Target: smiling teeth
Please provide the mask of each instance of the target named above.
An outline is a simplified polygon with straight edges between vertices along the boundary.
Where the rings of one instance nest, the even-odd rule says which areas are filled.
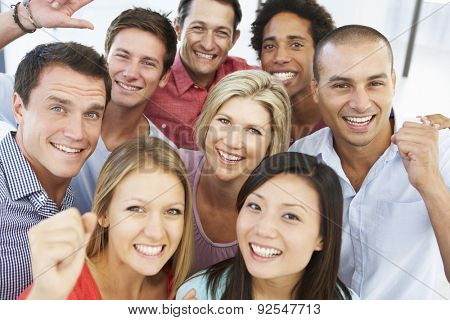
[[[116,82],[117,84],[123,88],[129,91],[137,91],[141,89],[138,87],[133,86],[124,84],[124,83],[117,81]]]
[[[148,256],[155,256],[159,254],[162,250],[163,248],[162,244],[161,246],[149,246],[141,244],[136,244],[134,246],[138,252]]]
[[[289,80],[295,77],[296,75],[296,73],[292,72],[277,72],[272,74],[282,81]]]
[[[213,59],[214,55],[206,54],[196,51],[195,50],[195,54],[202,58],[205,58],[211,60]]]
[[[220,150],[218,150],[219,155],[224,159],[228,161],[232,161],[236,162],[241,160],[244,158],[242,157],[231,155]]]
[[[281,251],[273,248],[265,248],[258,246],[254,244],[251,244],[251,249],[252,247],[253,252],[259,256],[267,258],[267,257],[271,257],[278,256],[281,254]]]
[[[63,146],[65,145],[57,144],[53,143],[53,146],[57,148],[59,150],[68,153],[77,153],[81,152],[81,149],[74,149],[69,147]]]
[[[373,116],[369,116],[365,117],[344,117],[344,118],[347,122],[351,122],[352,124],[361,125],[365,125],[371,120]]]

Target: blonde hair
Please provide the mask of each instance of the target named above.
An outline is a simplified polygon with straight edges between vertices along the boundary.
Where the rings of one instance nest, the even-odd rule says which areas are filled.
[[[272,155],[287,150],[290,141],[291,121],[291,106],[288,94],[282,82],[273,76],[261,70],[247,70],[243,71],[238,71],[228,75],[219,81],[215,87],[210,92],[195,126],[195,137],[198,148],[205,153],[205,143],[210,124],[214,117],[225,102],[234,97],[247,97],[260,103],[271,115],[271,122],[272,140],[269,146],[267,155]]]
[[[179,179],[185,191],[185,206],[183,234],[179,245],[173,256],[168,263],[172,274],[174,278],[172,288],[172,295],[168,298],[173,298],[176,291],[189,275],[193,259],[193,233],[192,216],[191,193],[190,186],[185,167],[181,159],[175,150],[162,140],[145,136],[143,136],[125,143],[114,150],[105,163],[99,175],[94,196],[92,211],[96,214],[99,219],[105,219],[116,187],[127,175],[140,169],[145,170],[148,165],[156,166],[176,175]],[[108,243],[108,231],[109,227],[104,227],[99,224],[97,224],[87,246],[86,253],[88,258],[92,258],[102,252],[106,247]]]

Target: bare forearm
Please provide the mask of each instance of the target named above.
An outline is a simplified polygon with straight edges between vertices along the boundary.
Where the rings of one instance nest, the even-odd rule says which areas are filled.
[[[436,184],[420,192],[425,202],[434,231],[437,240],[444,266],[446,276],[448,281],[450,282],[450,193],[441,176]]]
[[[4,47],[16,39],[24,35],[25,33],[19,27],[13,19],[13,15],[14,9],[9,10],[0,14],[0,49]],[[34,28],[31,24],[26,18],[27,13],[25,8],[21,5],[19,5],[18,10],[19,19],[24,26],[25,27],[30,30],[33,30]]]

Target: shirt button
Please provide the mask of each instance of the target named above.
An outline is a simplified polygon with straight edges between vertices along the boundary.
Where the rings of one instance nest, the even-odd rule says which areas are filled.
[[[166,124],[162,124],[162,129],[166,129],[167,125]]]
[[[45,200],[45,196],[43,195],[41,195],[37,198],[41,201],[44,201]]]
[[[194,85],[195,90],[196,89],[198,89],[200,88],[196,85]]]

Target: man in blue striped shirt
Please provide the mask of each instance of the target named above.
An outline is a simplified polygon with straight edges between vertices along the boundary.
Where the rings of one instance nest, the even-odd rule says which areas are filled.
[[[13,102],[13,111],[18,127],[17,132],[9,132],[0,142],[0,299],[15,299],[32,281],[31,262],[27,233],[30,227],[72,205],[73,196],[69,186],[70,181],[79,171],[84,162],[95,149],[101,130],[101,122],[105,107],[109,99],[111,82],[104,59],[92,49],[76,43],[52,43],[38,46],[27,54],[18,66],[15,79]]]

